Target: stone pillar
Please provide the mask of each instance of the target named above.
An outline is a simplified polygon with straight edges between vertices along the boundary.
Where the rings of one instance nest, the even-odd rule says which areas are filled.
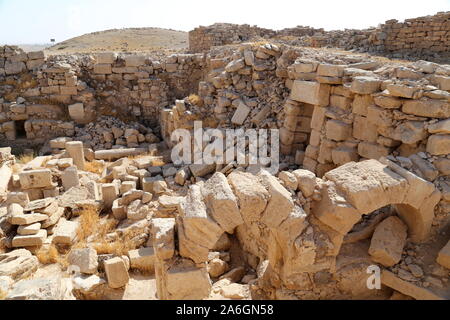
[[[73,159],[73,164],[77,166],[78,170],[84,170],[85,165],[85,161],[83,143],[80,141],[70,141],[72,142],[67,142],[65,146],[67,151],[72,159]]]

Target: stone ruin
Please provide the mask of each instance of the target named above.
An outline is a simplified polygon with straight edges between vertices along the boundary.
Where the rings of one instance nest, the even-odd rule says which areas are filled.
[[[0,149],[0,299],[118,299],[137,283],[136,274],[151,277],[156,299],[449,299],[450,241],[450,65],[421,60],[411,62],[390,60],[360,53],[302,47],[276,39],[276,32],[245,26],[239,27],[246,36],[229,41],[227,32],[232,25],[222,24],[191,31],[191,50],[204,52],[159,55],[104,52],[93,55],[47,56],[42,52],[26,53],[13,46],[0,47],[0,141],[4,147]],[[236,154],[225,164],[177,165],[171,159],[172,133],[179,128],[193,132],[195,121],[202,121],[204,127],[222,130],[241,128],[278,129],[280,137],[280,169],[273,175],[264,164],[238,163]],[[432,17],[407,20],[402,24],[391,21],[363,38],[370,42],[376,33],[382,50],[423,54],[424,50],[415,50],[415,33],[436,32],[432,52],[445,52],[437,42],[448,42],[449,13],[442,13]],[[372,291],[367,285],[368,267],[379,266],[381,289]],[[291,35],[314,37],[315,31],[301,26],[284,32]],[[198,44],[198,35],[213,33],[211,37]],[[151,292],[152,287],[146,282],[140,291]],[[256,35],[267,40],[253,41]]]

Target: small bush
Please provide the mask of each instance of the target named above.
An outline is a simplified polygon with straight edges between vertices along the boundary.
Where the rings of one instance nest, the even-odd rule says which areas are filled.
[[[93,173],[100,174],[103,172],[104,168],[104,163],[100,161],[93,160],[93,161],[85,163],[85,171],[91,172]]]

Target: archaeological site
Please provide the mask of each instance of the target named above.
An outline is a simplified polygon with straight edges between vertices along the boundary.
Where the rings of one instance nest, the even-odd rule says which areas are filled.
[[[424,300],[449,300],[450,292],[450,11],[401,21],[389,20],[372,29],[331,31],[302,26],[279,30],[225,23],[201,26],[189,32],[187,48],[171,51],[107,51],[60,54],[46,50],[27,52],[13,45],[0,46],[0,300]],[[209,152],[217,162],[194,161]],[[175,161],[174,154],[184,146],[180,155],[185,161]],[[226,134],[227,145],[220,137]]]

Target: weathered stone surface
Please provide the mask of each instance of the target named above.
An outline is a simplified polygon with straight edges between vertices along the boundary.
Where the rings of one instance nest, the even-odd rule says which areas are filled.
[[[424,288],[417,286],[414,284],[401,279],[391,272],[384,269],[381,274],[381,283],[387,286],[408,296],[410,296],[418,300],[443,300],[443,298],[428,290]]]
[[[20,279],[29,277],[33,273],[37,270],[39,263],[37,257],[31,254],[31,252],[25,249],[18,249],[5,253],[0,253],[0,276],[8,276],[14,279]]]
[[[450,154],[450,134],[436,134],[429,137],[427,142],[426,151],[433,155],[446,155]]]
[[[32,223],[34,224],[26,225],[22,225],[18,227],[17,232],[20,235],[33,235],[38,233],[41,227],[41,223]]]
[[[330,86],[326,84],[321,84],[317,82],[304,81],[296,80],[293,84],[291,94],[291,99],[302,102],[314,105],[322,106],[326,106],[329,104],[330,94]]]
[[[349,163],[326,173],[325,178],[336,183],[336,188],[341,191],[345,198],[362,214],[367,214],[377,209],[393,203],[403,203],[407,191],[409,187],[407,180],[376,160],[367,160],[357,163]]]
[[[395,265],[400,261],[403,249],[407,236],[407,226],[397,217],[388,217],[379,224],[375,229],[369,250],[372,260],[385,266],[388,267]]]
[[[408,100],[403,103],[402,111],[405,113],[423,117],[440,118],[446,118],[450,117],[450,103],[445,101],[437,100],[429,100],[423,99],[421,100]]]
[[[109,287],[114,288],[120,288],[124,286],[128,283],[129,279],[129,275],[124,261],[119,257],[115,257],[104,262],[104,266],[108,282]]]
[[[71,244],[75,240],[77,235],[78,223],[76,222],[63,219],[60,219],[59,223],[58,224],[55,228],[53,238],[53,243],[58,244]]]
[[[263,186],[264,184],[269,193],[270,197],[269,201],[260,221],[266,225],[271,228],[275,228],[279,226],[288,216],[294,207],[294,203],[292,199],[289,191],[284,188],[276,178],[266,171],[264,170],[257,175],[260,177]]]
[[[302,192],[305,197],[309,197],[313,195],[314,189],[316,188],[317,184],[316,179],[316,175],[312,172],[308,170],[300,169],[293,171],[294,176],[298,179],[297,180],[299,188]]]
[[[138,269],[143,270],[141,271],[153,272],[154,270],[155,258],[156,260],[155,254],[155,250],[151,247],[145,247],[147,248],[142,248],[128,251],[128,256],[130,260],[131,268]]]
[[[224,174],[217,172],[202,186],[201,190],[207,207],[210,208],[213,217],[221,227],[224,230],[229,233],[233,233],[235,228],[236,227],[244,222],[240,213],[239,210],[236,197],[233,193],[231,188]]]
[[[52,181],[52,175],[50,169],[39,169],[37,170],[22,171],[19,175],[20,182],[22,189],[41,188],[51,188],[55,186]]]
[[[228,181],[239,201],[239,205],[242,216],[244,220],[249,222],[254,221],[259,221],[262,213],[266,208],[269,198],[269,194],[262,184],[258,181],[257,177],[249,173],[234,171],[228,177]]]
[[[48,278],[41,278],[29,280],[22,280],[16,283],[8,294],[5,300],[75,300],[71,292],[72,290],[71,282],[69,279],[65,279],[58,276]]]
[[[439,264],[448,269],[450,269],[450,241],[447,242],[447,243],[439,252],[436,260]]]
[[[207,248],[212,248],[223,233],[222,229],[207,212],[207,208],[204,202],[200,187],[197,185],[192,185],[189,190],[185,200],[180,205],[180,214],[183,223],[185,235],[192,241]]]
[[[47,237],[47,231],[43,229],[40,229],[36,234],[32,235],[17,235],[13,238],[12,242],[12,246],[15,247],[24,247],[41,246],[44,242]]]
[[[98,266],[98,258],[96,250],[92,248],[86,248],[82,249],[72,249],[68,257],[68,262],[72,265],[74,265],[78,267],[81,273],[89,274],[93,274],[97,272]]]
[[[381,80],[372,77],[358,76],[354,77],[350,88],[351,91],[358,94],[370,94],[379,91],[381,83]]]
[[[153,237],[152,242],[155,253],[157,258],[162,260],[166,260],[172,258],[175,252],[175,229],[176,223],[174,218],[153,218],[152,221],[152,231]]]

